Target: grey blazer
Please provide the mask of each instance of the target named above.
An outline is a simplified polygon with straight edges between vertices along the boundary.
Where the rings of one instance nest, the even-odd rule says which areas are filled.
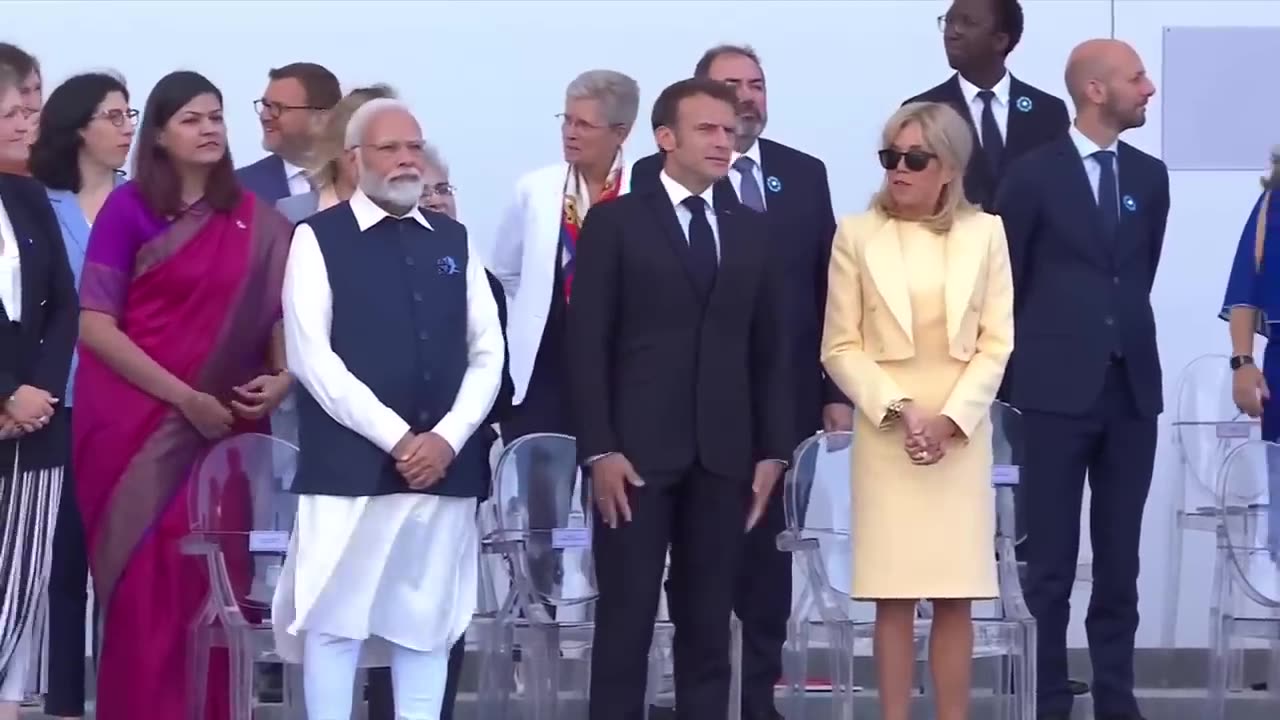
[[[300,223],[318,211],[318,194],[315,190],[305,193],[283,198],[276,202],[276,209],[294,224]]]

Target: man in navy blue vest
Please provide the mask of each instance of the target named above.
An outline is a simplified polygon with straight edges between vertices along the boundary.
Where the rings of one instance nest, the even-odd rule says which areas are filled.
[[[1139,58],[1130,46],[1114,40],[1093,40],[1080,45],[1071,55],[1065,78],[1078,114],[1069,134],[1026,155],[1010,167],[994,204],[1006,227],[1015,291],[1016,346],[1007,373],[1009,398],[1024,416],[1024,479],[1021,490],[1028,522],[1026,600],[1038,623],[1038,710],[1042,719],[1064,720],[1071,715],[1072,695],[1068,682],[1066,640],[1070,599],[1077,563],[1082,496],[1086,475],[1091,489],[1090,526],[1093,551],[1093,584],[1086,622],[1093,676],[1094,713],[1101,720],[1139,720],[1134,691],[1133,645],[1138,624],[1139,541],[1144,507],[1151,481],[1162,400],[1161,370],[1150,294],[1161,253],[1170,200],[1168,171],[1161,161],[1117,139],[1123,131],[1144,125],[1146,104],[1156,91]]]
[[[284,295],[287,356],[305,392],[298,394],[300,460],[291,490],[301,495],[289,560],[272,608],[279,650],[287,660],[303,662],[306,703],[312,720],[350,718],[354,675],[358,664],[390,665],[394,678],[394,704],[401,717],[437,718],[441,711],[450,649],[467,627],[476,608],[478,536],[475,520],[476,499],[488,494],[490,433],[480,432],[503,381],[504,344],[496,305],[482,265],[474,261],[464,228],[444,215],[419,209],[426,152],[419,125],[399,101],[379,98],[359,108],[346,132],[350,159],[360,170],[359,190],[348,201],[314,215],[296,229],[286,272]]]

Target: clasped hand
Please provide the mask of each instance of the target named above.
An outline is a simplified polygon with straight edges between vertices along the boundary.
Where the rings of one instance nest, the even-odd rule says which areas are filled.
[[[405,479],[411,489],[424,490],[439,482],[444,476],[455,455],[453,448],[440,435],[430,432],[415,434],[409,432],[392,449],[392,454],[396,461],[396,468]]]
[[[904,449],[913,463],[919,465],[933,465],[945,456],[945,442],[958,434],[958,429],[951,419],[942,415],[927,418],[913,406],[909,405],[903,410],[902,417],[905,430]]]
[[[42,429],[49,423],[59,400],[46,391],[30,385],[23,385],[17,389],[0,410],[0,440],[13,438]]]

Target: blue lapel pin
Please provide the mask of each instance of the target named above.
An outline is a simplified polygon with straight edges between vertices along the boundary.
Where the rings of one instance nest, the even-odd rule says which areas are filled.
[[[769,176],[766,180],[766,184],[769,190],[774,193],[780,192],[782,188],[782,184],[779,178],[775,176]]]
[[[1030,98],[1025,96],[1021,96],[1016,99],[1015,105],[1018,110],[1022,112],[1028,112],[1033,108],[1033,104]]]
[[[1130,195],[1125,194],[1122,200],[1124,206],[1128,211],[1132,212],[1136,211],[1137,204],[1134,198]]]

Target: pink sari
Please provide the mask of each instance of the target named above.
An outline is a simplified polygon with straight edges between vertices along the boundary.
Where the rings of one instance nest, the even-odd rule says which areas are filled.
[[[185,490],[196,462],[211,445],[172,407],[139,390],[82,347],[73,428],[73,460],[77,463],[76,494],[84,520],[91,568],[103,616],[96,715],[99,720],[179,720],[185,716],[189,687],[187,655],[193,620],[205,601],[208,586],[199,561],[182,556],[179,543],[190,528]],[[114,315],[121,329],[150,357],[193,388],[229,401],[234,387],[266,371],[272,327],[280,316],[281,285],[291,230],[287,220],[246,192],[233,210],[224,214],[197,207],[170,222],[151,214],[133,182],[115,189],[95,221],[87,250],[80,295],[82,308]],[[226,662],[211,663],[209,718],[227,718]],[[250,423],[240,423],[237,433],[267,429]],[[238,575],[248,584],[247,564]]]

